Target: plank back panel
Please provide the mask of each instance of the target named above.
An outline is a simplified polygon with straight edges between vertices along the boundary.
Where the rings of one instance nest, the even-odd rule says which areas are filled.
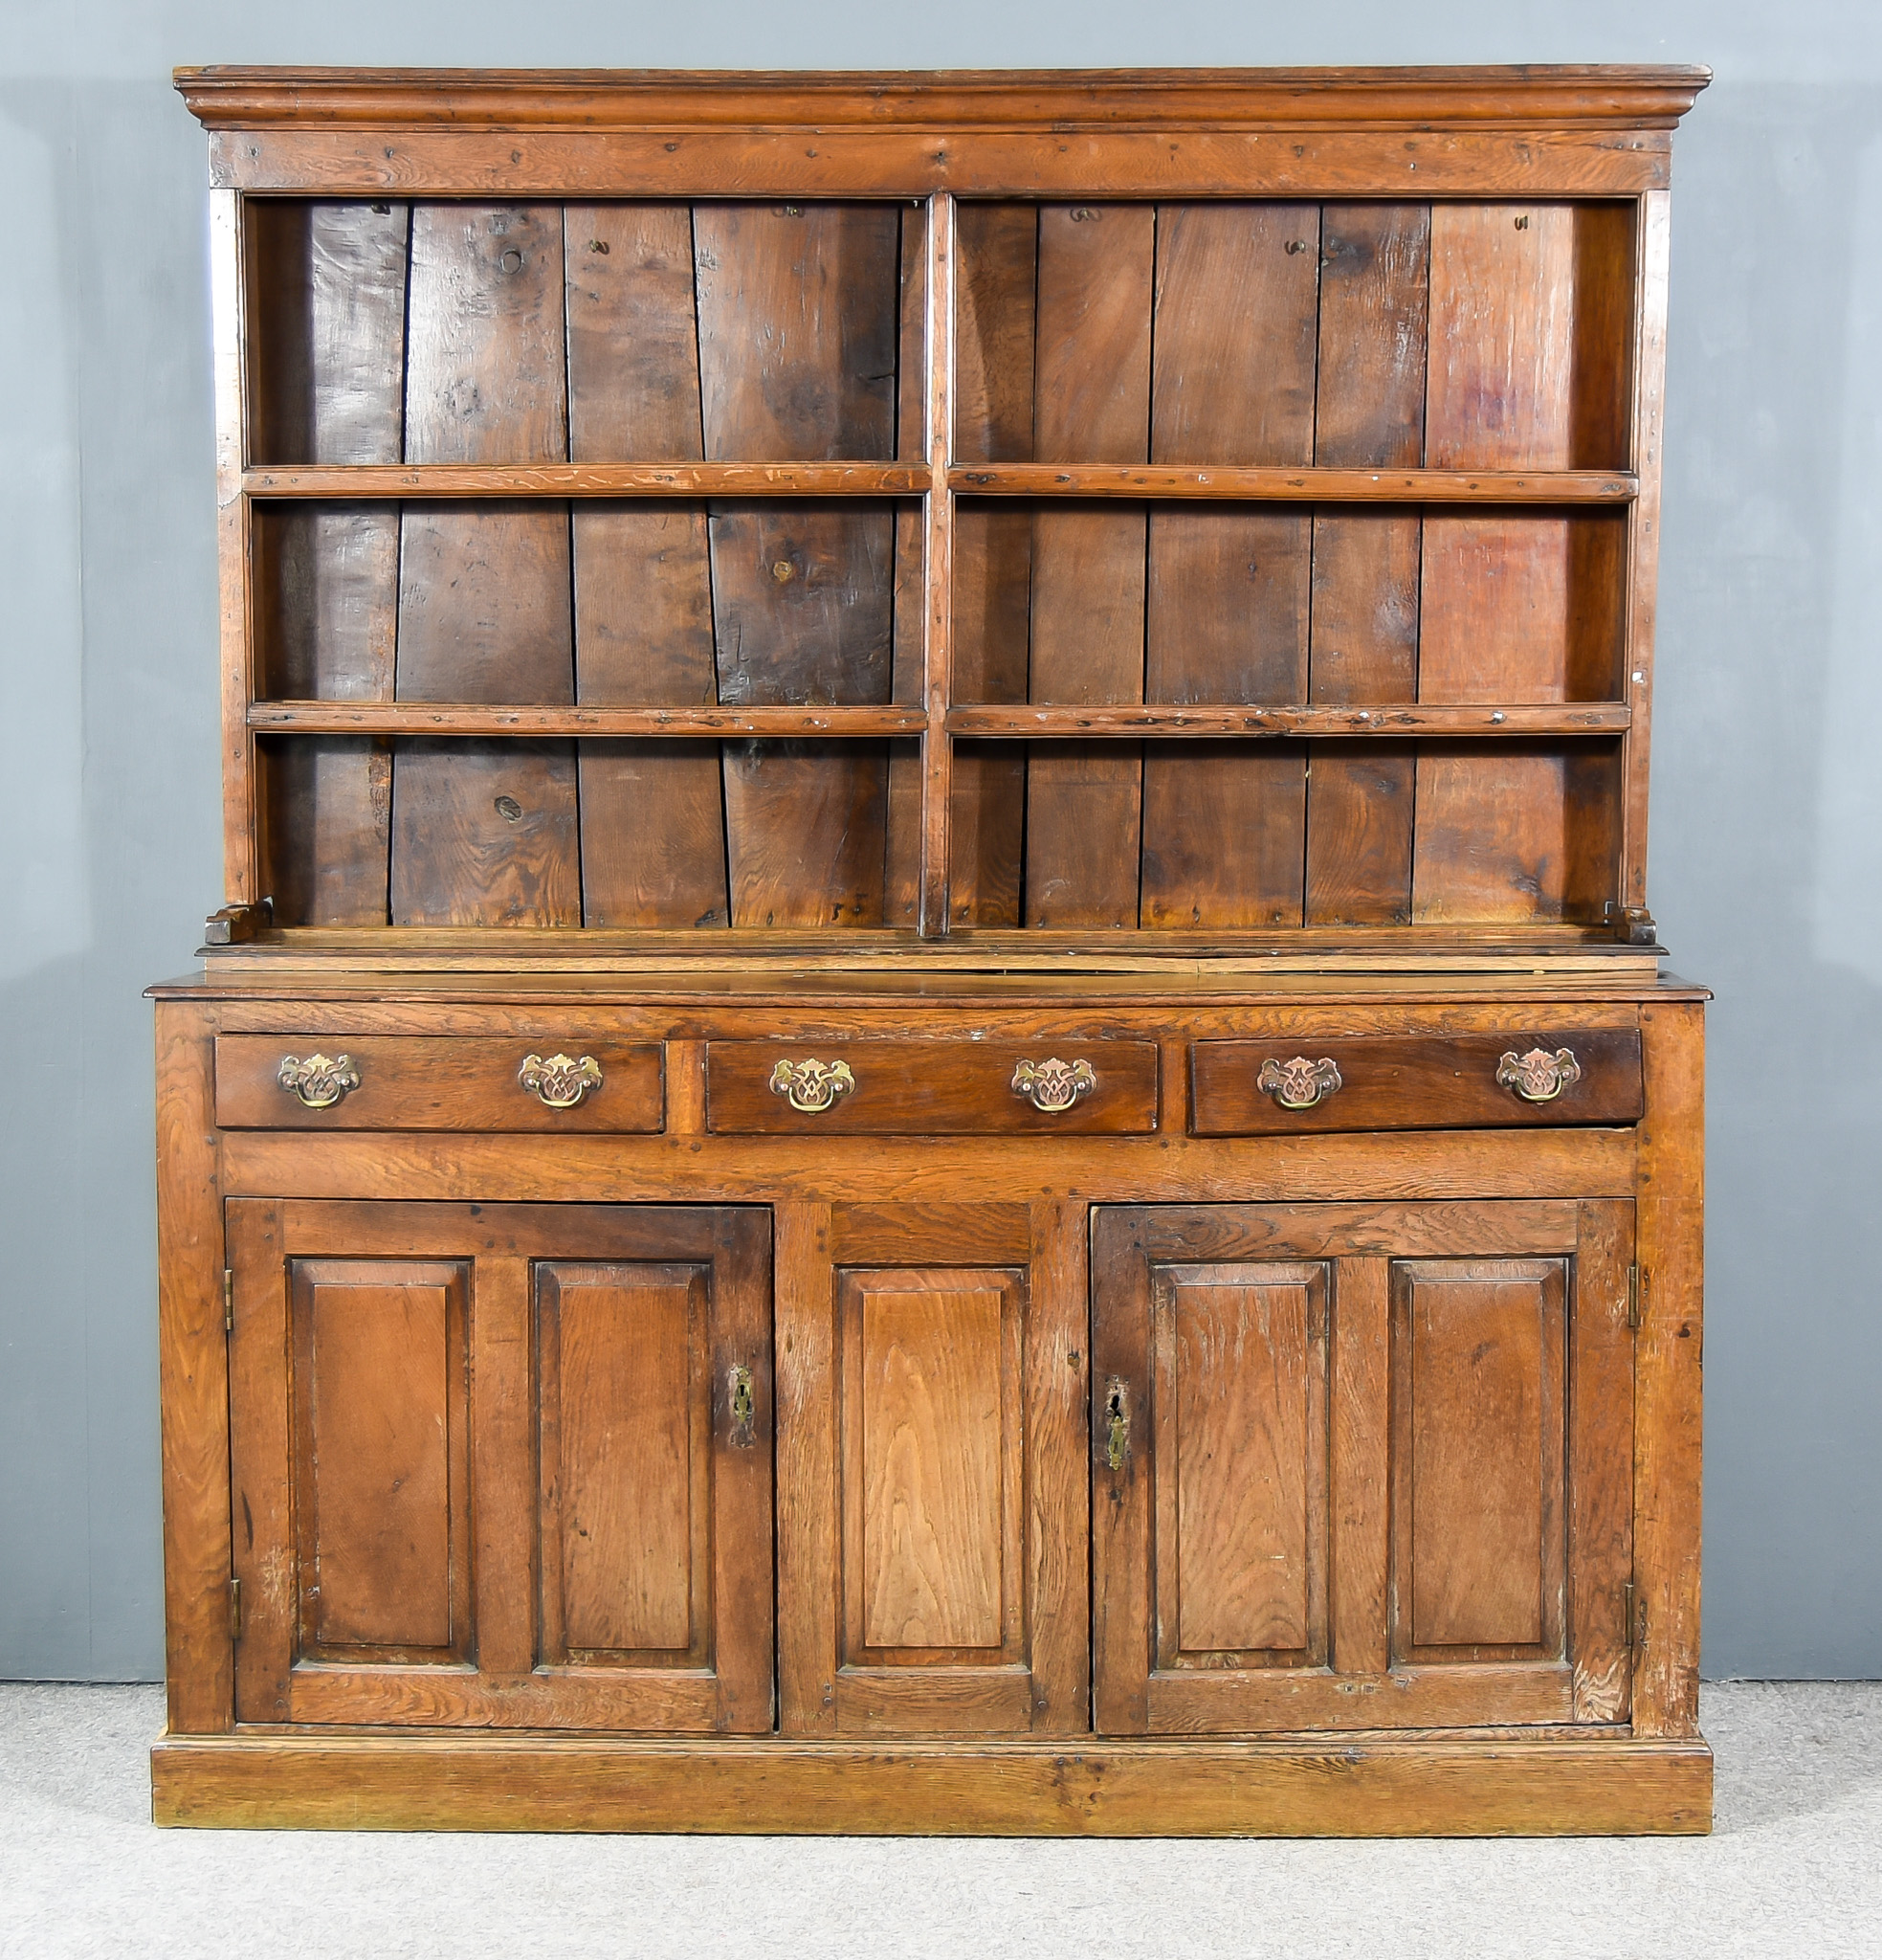
[[[954,700],[961,702],[1021,702],[1027,700],[1033,517],[1025,508],[968,499],[956,505],[952,603]],[[1020,921],[1027,766],[1025,753],[1016,744],[961,743],[955,746],[951,813],[951,919],[958,925],[1017,926]],[[1029,390],[1027,427],[1030,441],[1030,405]]]
[[[559,1663],[589,1656],[705,1654],[709,1597],[711,1385],[708,1360],[704,1275],[699,1269],[545,1263],[537,1270],[545,1654]]]
[[[1431,208],[1420,205],[1349,204],[1323,210],[1315,462],[1321,467],[1415,467],[1423,460]],[[1309,701],[1343,704],[1404,702],[1418,698],[1421,518],[1415,513],[1346,510],[1315,515]],[[1403,924],[1410,917],[1414,758],[1407,747],[1326,744],[1315,746],[1310,765],[1304,916],[1309,925]]]
[[[900,239],[898,212],[891,205],[699,205],[694,214],[704,444],[707,459],[890,459],[896,452]],[[892,507],[713,505],[709,528],[719,699],[738,702],[887,702],[892,688],[895,519]],[[824,926],[880,925],[886,902],[888,751],[883,744],[726,744],[723,782],[731,924]]]
[[[466,1276],[457,1265],[300,1260],[292,1265],[296,1526],[302,1654],[311,1658],[343,1649],[351,1659],[457,1659],[469,1650]]]
[[[258,464],[392,463],[399,460],[410,207],[403,203],[260,201],[248,205],[243,218],[247,244],[249,454]]]
[[[250,455],[270,463],[395,463],[401,456],[409,206],[280,201],[248,207]],[[261,507],[250,519],[256,689],[290,699],[391,700],[399,526],[394,505]],[[340,737],[284,746],[259,764],[260,862],[278,923],[309,925],[370,925],[387,924],[390,750],[370,739]]]
[[[564,214],[567,317],[570,460],[698,460],[703,455],[692,212],[685,204],[569,205]],[[576,699],[584,704],[679,706],[717,701],[705,508],[696,503],[639,501],[618,504],[582,503],[572,513]],[[589,926],[666,928],[720,925],[727,922],[720,766],[716,744],[584,743],[579,756],[583,918]]]
[[[1155,227],[1153,207],[1048,205],[1038,209],[1034,447],[1038,460],[1140,462],[1148,457]],[[1142,700],[1147,515],[1140,507],[1035,507],[1031,546],[1030,701],[1049,703]],[[1141,827],[1141,755],[1134,745],[1068,743],[1032,746],[1029,758],[1025,894],[1025,923],[1034,926],[1128,926],[1137,921]]]
[[[1431,742],[1420,747],[1417,761],[1412,916],[1415,923],[1600,921],[1616,895],[1619,813],[1619,752],[1610,745],[1510,743],[1475,748]]]
[[[407,461],[480,463],[564,460],[568,454],[562,213],[545,206],[419,205],[412,218],[405,448]],[[470,506],[408,505],[403,519],[397,689],[402,700],[571,702],[574,690],[568,511],[563,505],[492,502]],[[581,922],[575,752],[569,744],[411,743],[402,744],[395,762],[391,895],[394,924],[576,924]],[[498,799],[524,813],[509,818]]]
[[[1150,459],[1159,462],[1293,464],[1312,461],[1320,215],[1316,206],[1229,204],[1158,208]],[[1149,515],[1145,699],[1154,702],[1295,702],[1306,699],[1311,519],[1302,513],[1208,506],[1155,510]],[[1306,758],[1301,751],[1227,743],[1145,749],[1140,924],[1154,928],[1300,923]]]

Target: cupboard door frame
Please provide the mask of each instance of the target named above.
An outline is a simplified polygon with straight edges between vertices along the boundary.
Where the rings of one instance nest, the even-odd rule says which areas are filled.
[[[1087,1732],[1089,1710],[1086,1480],[1083,1475],[1087,1275],[1084,1203],[834,1205],[792,1202],[777,1206],[779,1679],[782,1731],[797,1735],[1045,1735]],[[863,1459],[860,1307],[875,1281],[876,1291],[999,1291],[1002,1303],[999,1647],[877,1648],[868,1645],[858,1567],[866,1526],[855,1482]]]
[[[232,1292],[230,1412],[234,1572],[242,1587],[243,1623],[236,1650],[236,1721],[764,1734],[773,1725],[773,1548],[769,1216],[761,1207],[492,1204],[357,1200],[228,1199],[224,1212]],[[450,1664],[393,1657],[355,1666],[307,1658],[301,1629],[295,1513],[298,1476],[293,1448],[297,1262],[378,1264],[433,1276],[448,1267],[463,1275],[469,1465],[461,1507],[455,1487],[451,1524],[458,1575],[468,1571],[469,1625]],[[552,1271],[615,1264],[703,1275],[709,1438],[690,1459],[709,1465],[708,1525],[691,1535],[711,1568],[692,1574],[691,1598],[707,1602],[710,1623],[682,1655],[611,1655],[600,1665],[545,1654],[540,1587],[546,1546],[538,1399],[541,1318],[534,1289]],[[734,1412],[735,1369],[749,1376],[751,1410]],[[697,1342],[687,1341],[697,1377]]]
[[[1630,1199],[1096,1208],[1093,1219],[1092,1499],[1095,1725],[1098,1734],[1254,1733],[1332,1729],[1618,1724],[1628,1719],[1632,1557],[1633,1349],[1627,1311],[1634,1210]],[[1276,1269],[1326,1260],[1332,1283],[1325,1446],[1328,1492],[1322,1529],[1330,1650],[1321,1665],[1245,1665],[1248,1656],[1223,1655],[1215,1664],[1171,1666],[1170,1582],[1159,1560],[1174,1505],[1160,1473],[1173,1430],[1155,1359],[1154,1297],[1159,1268]],[[1422,1261],[1438,1269],[1559,1272],[1564,1292],[1556,1369],[1561,1387],[1552,1426],[1545,1384],[1539,1434],[1561,1457],[1553,1537],[1543,1499],[1543,1580],[1561,1588],[1552,1615],[1545,1598],[1543,1638],[1532,1647],[1411,1648],[1406,1563],[1409,1522],[1406,1309],[1393,1304]],[[1131,1419],[1117,1467],[1109,1463],[1108,1405],[1120,1389]]]

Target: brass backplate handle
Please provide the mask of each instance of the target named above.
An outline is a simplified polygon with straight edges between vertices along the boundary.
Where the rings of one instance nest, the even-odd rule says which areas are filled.
[[[546,1106],[557,1110],[579,1106],[589,1092],[602,1086],[603,1071],[592,1056],[574,1058],[559,1053],[546,1058],[533,1053],[525,1057],[518,1075],[520,1087],[534,1095]]]
[[[829,1110],[839,1098],[853,1091],[857,1084],[848,1063],[841,1059],[830,1063],[808,1058],[800,1060],[779,1059],[768,1083],[772,1092],[786,1096],[792,1108],[804,1113],[819,1113]]]
[[[1112,1376],[1107,1380],[1105,1393],[1105,1412],[1106,1425],[1105,1457],[1106,1467],[1113,1471],[1122,1470],[1129,1456],[1129,1436],[1130,1420],[1128,1385],[1122,1377]]]
[[[1498,1084],[1512,1089],[1521,1100],[1540,1104],[1555,1100],[1565,1088],[1580,1080],[1582,1072],[1572,1052],[1565,1046],[1550,1053],[1538,1047],[1519,1056],[1513,1051],[1503,1053],[1499,1059],[1495,1079]]]
[[[728,1371],[728,1397],[730,1415],[730,1445],[735,1448],[751,1448],[754,1440],[755,1406],[750,1369],[742,1365],[733,1365]]]
[[[1338,1092],[1344,1084],[1336,1063],[1328,1057],[1316,1060],[1297,1056],[1284,1062],[1272,1058],[1265,1060],[1257,1078],[1257,1089],[1271,1096],[1280,1107],[1291,1110],[1309,1110]]]
[[[333,1058],[316,1052],[303,1059],[291,1055],[283,1057],[277,1075],[280,1088],[294,1095],[306,1108],[320,1110],[333,1107],[361,1085],[361,1076],[345,1053]]]
[[[1037,1064],[1026,1058],[1018,1062],[1011,1080],[1012,1092],[1030,1101],[1035,1109],[1045,1113],[1062,1113],[1097,1087],[1097,1077],[1090,1062],[1081,1058],[1067,1062],[1052,1057]]]

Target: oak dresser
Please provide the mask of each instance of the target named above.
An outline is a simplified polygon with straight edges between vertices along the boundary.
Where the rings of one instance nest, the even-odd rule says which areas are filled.
[[[157,996],[168,1726],[152,1757],[156,1816],[177,1824],[1144,1835],[1705,1831],[1712,1760],[1696,1727],[1703,997],[1661,971],[1645,861],[1672,128],[1707,79],[1699,68],[898,74],[183,71],[210,151],[227,888],[198,971]]]

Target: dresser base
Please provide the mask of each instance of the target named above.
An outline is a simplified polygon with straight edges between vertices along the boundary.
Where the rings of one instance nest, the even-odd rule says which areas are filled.
[[[714,1834],[1107,1837],[1506,1837],[1706,1834],[1712,1826],[1713,1756],[1704,1740],[1442,1740],[1340,1742],[1136,1742],[864,1744],[777,1741],[671,1743],[521,1736],[505,1738],[269,1735],[164,1737],[152,1750],[154,1821],[196,1827],[644,1832]]]

